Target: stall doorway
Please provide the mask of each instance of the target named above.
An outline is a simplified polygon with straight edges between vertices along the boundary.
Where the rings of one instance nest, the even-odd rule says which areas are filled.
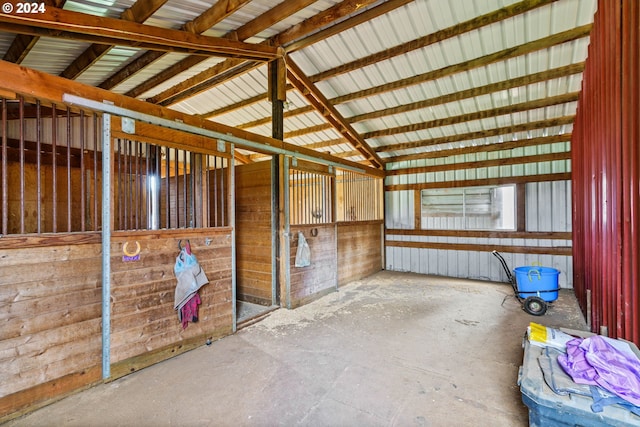
[[[279,307],[279,297],[276,284],[277,270],[276,265],[277,231],[277,194],[275,185],[277,173],[273,159],[244,165],[236,165],[235,170],[236,258],[236,322],[239,327],[257,320],[269,312]]]

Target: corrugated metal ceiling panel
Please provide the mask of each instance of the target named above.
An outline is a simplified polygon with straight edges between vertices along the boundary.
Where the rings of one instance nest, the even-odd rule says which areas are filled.
[[[483,66],[469,66],[453,74],[444,73],[442,69],[592,22],[596,0],[557,0],[551,4],[398,56],[317,82],[317,89],[329,99],[436,71],[440,78],[337,104],[336,109],[346,118],[421,101],[584,61],[589,43],[586,38]],[[515,3],[517,0],[416,0],[371,20],[291,53],[289,58],[310,76],[397,46]],[[364,133],[487,110],[580,90],[581,74],[575,74],[543,82],[454,101],[353,123],[357,132]],[[442,126],[395,135],[372,137],[366,141],[373,147],[416,141],[562,116],[575,114],[575,102]],[[191,114],[203,114],[267,93],[266,66],[261,66],[178,103],[171,108]],[[89,45],[60,39],[41,39],[25,60],[24,65],[57,75]],[[209,2],[194,0],[170,0],[145,23],[170,28],[179,28],[212,6]],[[77,80],[97,86],[116,71],[143,53],[133,48],[117,47],[108,52]],[[221,36],[242,26],[281,3],[268,0],[253,0],[204,34]],[[257,42],[288,29],[340,2],[336,0],[321,0],[264,30],[248,41]],[[271,116],[271,104],[263,100],[211,119],[236,127]],[[134,0],[69,0],[65,8],[117,18]],[[171,53],[114,87],[115,92],[126,93],[188,55]],[[224,59],[211,58],[142,94],[140,98],[150,98],[211,67]],[[514,134],[477,139],[379,154],[381,157],[491,142],[514,139]],[[308,113],[285,118],[285,132],[293,132],[328,123],[319,113]],[[323,129],[289,138],[288,142],[310,144],[343,138],[337,131]],[[293,90],[288,93],[288,112],[307,106],[308,102],[299,92]],[[529,136],[570,130],[570,124],[561,127],[530,131]],[[272,126],[269,121],[248,130],[270,136]],[[322,148],[322,151],[349,152],[354,150],[345,144]],[[13,37],[2,34],[0,48],[6,51]],[[380,1],[366,7],[373,8],[386,2]]]

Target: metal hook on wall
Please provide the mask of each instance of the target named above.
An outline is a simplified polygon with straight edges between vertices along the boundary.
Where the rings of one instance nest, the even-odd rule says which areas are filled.
[[[191,255],[191,252],[190,241],[187,239],[184,247],[188,255]],[[179,252],[180,251],[181,251],[183,247],[182,246],[181,241],[182,243],[182,239],[180,239],[178,243]]]

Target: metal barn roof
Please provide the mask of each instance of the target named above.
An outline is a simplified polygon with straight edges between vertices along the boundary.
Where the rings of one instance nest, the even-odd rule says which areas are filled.
[[[57,7],[88,15],[82,19],[88,33],[97,16],[140,21],[144,25],[282,47],[291,83],[284,106],[284,141],[366,163],[367,159],[346,133],[349,126],[357,133],[356,143],[375,153],[390,169],[394,162],[417,159],[429,152],[460,147],[472,152],[476,146],[571,133],[596,0],[397,0],[379,1],[245,0],[209,2],[192,0],[66,0],[51,0],[45,14],[31,14],[27,26],[39,27]],[[271,136],[271,105],[267,97],[267,63],[175,52],[151,52],[132,45],[107,45],[91,57],[92,43],[60,31],[39,29],[39,37],[19,35],[16,13],[0,13],[0,50],[5,60],[107,89],[263,135]],[[315,106],[308,96],[327,100],[334,109],[331,115]],[[24,44],[24,37],[32,37],[30,44]]]

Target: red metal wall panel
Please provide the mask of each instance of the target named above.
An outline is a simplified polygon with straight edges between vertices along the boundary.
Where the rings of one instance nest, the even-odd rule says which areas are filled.
[[[581,307],[589,317],[593,332],[603,332],[605,328],[610,336],[624,338],[640,344],[638,265],[638,240],[640,187],[639,130],[640,113],[639,102],[639,37],[640,9],[636,0],[600,0],[595,18],[583,80],[583,87],[573,131],[572,154],[574,202],[573,218],[574,286]],[[591,312],[587,314],[589,294],[591,298]]]

